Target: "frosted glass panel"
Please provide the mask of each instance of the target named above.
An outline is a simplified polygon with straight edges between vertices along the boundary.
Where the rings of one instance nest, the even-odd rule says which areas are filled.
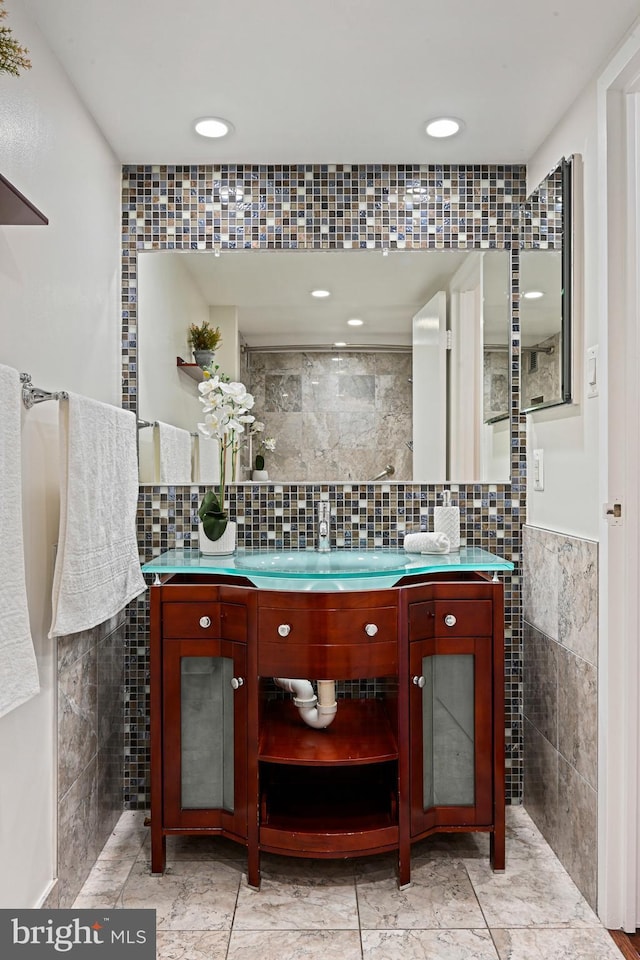
[[[233,660],[229,658],[191,657],[181,659],[181,693],[182,703],[181,730],[182,808],[223,809],[232,812],[234,803],[234,761],[233,690],[230,682],[233,675]]]
[[[474,659],[472,655],[439,655],[422,658],[422,673],[426,682],[422,690],[423,704],[423,798],[424,810],[436,805],[473,805],[475,800],[474,735]]]

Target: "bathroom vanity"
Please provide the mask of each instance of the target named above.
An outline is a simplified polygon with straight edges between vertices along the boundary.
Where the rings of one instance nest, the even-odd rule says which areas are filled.
[[[493,869],[505,868],[503,587],[499,575],[514,566],[481,549],[465,548],[455,554],[418,556],[394,551],[333,551],[329,554],[238,553],[232,557],[203,557],[196,551],[171,551],[143,566],[154,578],[151,590],[151,799],[152,873],[164,871],[167,834],[222,835],[246,846],[249,885],[259,887],[261,852],[300,857],[340,858],[397,851],[399,885],[410,883],[410,845],[434,832],[488,831]],[[336,681],[337,711],[326,728],[310,727],[289,695],[273,682],[275,677]]]

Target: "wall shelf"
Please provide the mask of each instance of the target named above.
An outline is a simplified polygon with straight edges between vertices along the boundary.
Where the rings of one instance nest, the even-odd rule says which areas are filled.
[[[176,359],[177,361],[177,367],[185,373],[189,377],[197,382],[203,381],[204,377],[203,371],[201,367],[194,363],[188,363],[178,356]]]
[[[47,225],[49,221],[47,217],[40,211],[4,177],[0,173],[0,225]]]

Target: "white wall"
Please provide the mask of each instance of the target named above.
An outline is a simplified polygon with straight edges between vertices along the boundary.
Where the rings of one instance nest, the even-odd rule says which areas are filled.
[[[193,363],[192,349],[188,344],[188,330],[191,323],[199,325],[209,320],[209,307],[188,273],[181,256],[150,252],[138,256],[138,332],[139,400],[138,413],[141,418],[150,421],[159,420],[194,432],[202,410],[196,383],[176,366],[177,355],[189,363]]]
[[[599,471],[598,398],[586,398],[584,378],[584,353],[587,347],[597,345],[601,336],[598,309],[597,270],[597,221],[596,89],[595,81],[587,88],[528,164],[528,187],[531,192],[562,157],[576,153],[582,156],[582,201],[575,212],[583,220],[578,229],[577,255],[582,264],[582,280],[574,304],[574,404],[547,409],[527,415],[527,454],[528,464],[527,517],[530,524],[573,536],[598,539],[599,515],[598,477]],[[544,453],[544,491],[533,491],[532,449],[542,449]]]
[[[232,381],[241,379],[240,370],[241,366],[240,359],[240,343],[238,313],[237,307],[233,305],[226,306],[216,305],[209,308],[209,317],[211,325],[220,329],[222,335],[222,339],[216,352],[215,363],[220,366],[220,373],[229,376]]]
[[[120,167],[35,27],[14,2],[4,23],[30,52],[33,68],[17,78],[0,74],[0,172],[49,217],[49,227],[0,226],[0,362],[31,374],[34,384],[46,389],[65,389],[112,403],[120,404],[119,240]],[[46,636],[50,625],[50,599],[54,544],[57,538],[59,510],[57,459],[57,403],[47,402],[23,414],[23,503],[29,611],[40,674],[41,694],[0,719],[0,907],[35,907],[47,892],[55,873],[55,826],[56,650]]]

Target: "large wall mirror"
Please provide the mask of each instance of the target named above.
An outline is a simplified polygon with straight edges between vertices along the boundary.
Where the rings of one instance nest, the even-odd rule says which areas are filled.
[[[138,418],[144,423],[167,423],[193,433],[201,416],[193,358],[187,342],[189,325],[207,320],[223,334],[215,359],[222,371],[244,382],[255,398],[254,412],[276,444],[264,463],[271,483],[387,480],[394,482],[508,482],[510,478],[510,256],[508,251],[348,251],[244,250],[222,251],[145,251],[138,254]],[[141,432],[141,482],[157,482],[157,457],[142,455],[154,429]],[[249,480],[252,466],[247,444],[242,452],[236,480]],[[329,291],[326,297],[311,296],[317,290]]]
[[[570,402],[572,398],[571,370],[572,366],[571,341],[572,322],[573,256],[572,190],[576,158],[562,160],[530,196],[521,209],[520,297],[521,359],[521,411],[526,412]]]

